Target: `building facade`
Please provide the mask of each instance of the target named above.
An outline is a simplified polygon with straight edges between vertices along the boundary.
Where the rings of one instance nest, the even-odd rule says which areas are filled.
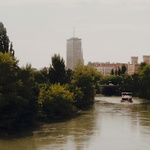
[[[117,71],[117,69],[122,67],[123,64],[125,66],[127,70],[126,71],[127,74],[131,75],[135,73],[138,73],[139,72],[140,64],[138,62],[138,57],[134,56],[131,57],[131,62],[127,63],[129,64],[125,63],[114,63],[106,62],[106,63],[92,62],[94,63],[90,62],[87,64],[92,66],[96,69],[102,74],[105,76],[107,76],[111,75],[113,69],[114,73],[116,69]],[[143,58],[143,62],[148,63],[146,64],[150,64],[150,55],[144,55]]]
[[[131,64],[138,64],[138,57],[132,56],[131,59]]]
[[[82,47],[82,43],[81,39],[77,38],[78,37],[74,37],[67,40],[67,49],[66,64],[67,68],[73,70],[79,61],[84,64],[83,55]]]
[[[138,57],[131,57],[131,63],[132,64],[128,63],[128,68],[127,71],[128,69],[128,74],[131,75],[135,73],[138,73],[139,69]]]
[[[150,55],[144,55],[143,58],[143,62],[148,63],[146,64],[150,64]]]
[[[88,65],[90,65],[94,67],[96,70],[97,68],[97,72],[98,70],[102,75],[106,76],[110,76],[112,72],[112,70],[115,70],[122,67],[122,65],[125,65],[127,68],[127,64],[121,63],[109,63],[111,62],[99,63],[97,62],[91,63],[89,61]]]

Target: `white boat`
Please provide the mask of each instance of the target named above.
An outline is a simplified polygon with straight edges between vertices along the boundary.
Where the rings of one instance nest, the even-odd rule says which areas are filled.
[[[132,103],[133,102],[132,97],[132,92],[123,92],[121,93],[122,97],[121,102],[128,102]]]

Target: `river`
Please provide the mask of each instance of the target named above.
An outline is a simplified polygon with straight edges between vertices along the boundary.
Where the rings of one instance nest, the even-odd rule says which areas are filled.
[[[18,138],[0,139],[0,150],[150,150],[150,103],[142,99],[137,98],[133,98],[133,103],[126,104],[124,103],[120,103],[120,97],[101,97],[95,97],[95,102],[93,106],[90,110],[83,112],[83,115],[61,123],[45,124],[39,129],[35,131],[31,135],[24,137]]]

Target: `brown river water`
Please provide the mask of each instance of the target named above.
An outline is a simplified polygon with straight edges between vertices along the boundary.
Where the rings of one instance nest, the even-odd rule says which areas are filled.
[[[0,139],[0,150],[150,150],[150,102],[142,99],[137,98],[133,98],[133,103],[120,103],[120,97],[101,97],[95,97],[95,102],[93,106],[90,110],[83,112],[83,115],[64,122],[59,123],[47,124],[43,125],[39,130],[33,131],[32,135],[24,137],[16,138],[4,139]]]

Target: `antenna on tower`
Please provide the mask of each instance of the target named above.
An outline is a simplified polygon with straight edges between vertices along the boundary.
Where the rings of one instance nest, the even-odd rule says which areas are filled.
[[[75,37],[75,26],[73,29],[73,37]]]

